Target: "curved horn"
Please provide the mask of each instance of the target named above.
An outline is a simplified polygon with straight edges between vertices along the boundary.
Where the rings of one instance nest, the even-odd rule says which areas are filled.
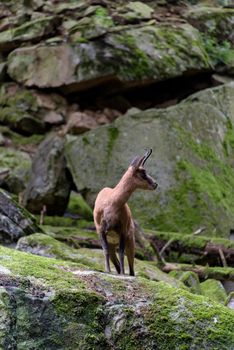
[[[142,161],[141,166],[145,166],[144,165],[146,161],[150,156],[152,153],[152,149],[148,149],[147,151],[146,149],[146,153]]]

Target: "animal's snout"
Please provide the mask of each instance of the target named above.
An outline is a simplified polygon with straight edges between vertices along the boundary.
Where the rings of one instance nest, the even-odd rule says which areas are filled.
[[[155,182],[154,181],[153,187],[154,191],[158,186],[159,185]]]

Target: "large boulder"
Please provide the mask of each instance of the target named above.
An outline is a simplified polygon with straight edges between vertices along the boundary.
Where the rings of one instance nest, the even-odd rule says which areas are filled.
[[[146,226],[155,228],[159,230],[190,233],[201,227],[206,227],[206,235],[218,233],[222,236],[229,236],[230,229],[234,227],[234,205],[232,191],[234,185],[233,144],[234,111],[233,107],[234,85],[230,84],[225,86],[203,91],[176,106],[165,109],[151,109],[146,111],[132,110],[109,125],[91,131],[82,136],[72,137],[67,137],[66,152],[67,162],[77,188],[81,191],[85,190],[89,203],[93,205],[95,197],[100,189],[107,186],[115,186],[135,155],[143,153],[146,147],[153,147],[153,153],[146,166],[149,174],[156,178],[160,188],[156,192],[142,191],[136,191],[130,200],[130,204],[134,212],[134,217]]]
[[[16,242],[19,238],[33,233],[42,231],[36,223],[34,218],[23,208],[16,203],[10,194],[0,189],[0,243],[7,243]]]
[[[93,271],[80,264],[62,261],[33,255],[0,247],[1,261],[1,271],[0,308],[2,324],[0,331],[0,346],[5,347],[15,346],[19,349],[49,349],[66,350],[75,349],[79,350],[90,349],[146,349],[173,350],[185,348],[210,350],[221,348],[227,350],[232,350],[234,346],[233,325],[234,312],[226,307],[218,304],[205,297],[192,294],[184,290],[173,287],[164,282],[150,281],[144,278],[122,277]]]
[[[103,81],[108,81],[112,79],[116,79],[129,86],[143,80],[149,82],[158,81],[179,76],[186,72],[210,68],[209,58],[203,48],[198,31],[188,24],[182,24],[174,28],[169,25],[156,26],[148,25],[137,28],[130,28],[108,33],[104,36],[99,37],[93,41],[82,43],[52,45],[41,44],[34,46],[19,48],[11,52],[8,58],[8,73],[15,80],[27,86],[36,86],[42,88],[68,86],[68,91],[83,89],[96,85]],[[194,44],[191,46],[191,39]]]
[[[66,164],[64,154],[64,138],[55,134],[49,134],[46,138],[40,145],[34,157],[28,183],[23,198],[23,202],[28,210],[34,213],[40,213],[44,206],[46,207],[46,213],[50,215],[62,215],[67,207],[71,187],[71,183],[66,170]]]

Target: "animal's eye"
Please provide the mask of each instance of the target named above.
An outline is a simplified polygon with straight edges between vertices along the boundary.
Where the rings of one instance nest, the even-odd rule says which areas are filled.
[[[145,170],[141,170],[140,173],[141,178],[146,179],[147,175],[146,177],[146,171]]]

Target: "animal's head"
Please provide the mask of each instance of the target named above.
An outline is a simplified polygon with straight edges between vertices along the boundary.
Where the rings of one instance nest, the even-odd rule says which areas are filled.
[[[132,180],[137,188],[142,189],[150,190],[154,190],[156,189],[158,185],[154,179],[150,176],[147,173],[145,167],[144,167],[147,160],[150,156],[152,152],[152,149],[148,149],[144,155],[145,156],[138,156],[134,158],[130,165],[131,170],[132,168],[133,177],[132,175]]]

